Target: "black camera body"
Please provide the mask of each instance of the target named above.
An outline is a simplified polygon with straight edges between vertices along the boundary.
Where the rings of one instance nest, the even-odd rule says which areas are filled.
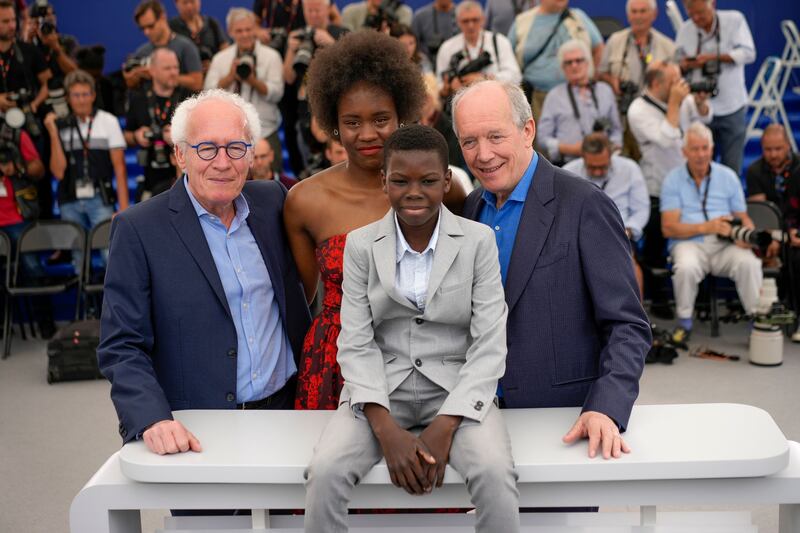
[[[609,136],[613,128],[611,120],[605,117],[596,118],[592,125],[592,131],[596,133],[603,133]]]
[[[269,46],[279,52],[284,57],[288,39],[288,33],[286,29],[281,27],[274,27],[269,29],[270,41]]]
[[[139,67],[148,66],[148,58],[144,57],[131,57],[126,60],[123,65],[123,71],[127,73]]]
[[[773,240],[771,233],[766,231],[760,231],[742,226],[743,222],[739,217],[735,217],[728,222],[731,226],[731,231],[730,235],[727,239],[733,242],[743,242],[760,249],[765,250]]]
[[[299,31],[298,36],[301,42],[296,52],[292,66],[298,77],[302,78],[305,74],[316,50],[316,45],[314,40],[315,28],[309,26]]]
[[[39,137],[42,135],[42,131],[38,121],[31,108],[31,104],[34,99],[33,93],[24,88],[20,88],[16,93],[8,93],[7,95],[8,99],[16,103],[16,106],[24,113],[25,119],[25,123],[24,127],[29,134],[33,137]]]
[[[709,79],[705,79],[693,82],[689,82],[690,92],[695,93],[707,93],[715,97],[718,93],[718,86],[717,81],[714,77]]]
[[[449,79],[460,78],[469,74],[480,72],[485,68],[492,64],[492,59],[490,54],[486,51],[481,52],[475,59],[464,62],[464,51],[459,51],[452,56],[449,65],[448,70],[442,74]]]
[[[375,14],[368,14],[363,25],[380,31],[385,21],[390,26],[398,22],[399,22],[398,11],[403,4],[400,0],[382,0],[382,1],[378,8],[378,12]]]
[[[254,69],[255,63],[255,57],[253,53],[249,52],[244,52],[239,55],[238,60],[239,62],[236,68],[236,74],[240,79],[244,80],[250,77]]]
[[[145,138],[150,141],[150,149],[141,151],[146,155],[146,161],[139,161],[142,166],[161,169],[170,167],[170,148],[164,139],[163,134],[163,130],[160,125],[153,123],[149,131],[144,134]]]
[[[638,85],[630,81],[621,81],[619,85],[620,93],[618,107],[619,111],[622,115],[626,114],[632,102],[640,94],[640,89]]]

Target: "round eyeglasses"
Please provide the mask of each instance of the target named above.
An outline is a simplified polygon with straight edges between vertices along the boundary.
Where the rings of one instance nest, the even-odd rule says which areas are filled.
[[[234,141],[224,145],[218,145],[212,142],[203,142],[193,145],[189,145],[189,147],[195,149],[197,154],[200,159],[207,161],[213,160],[217,155],[220,148],[224,148],[229,159],[236,160],[243,158],[246,154],[248,149],[252,147],[252,143],[246,143],[242,141]]]

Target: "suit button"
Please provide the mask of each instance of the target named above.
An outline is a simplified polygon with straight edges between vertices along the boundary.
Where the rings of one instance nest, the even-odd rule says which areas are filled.
[[[421,359],[417,358],[414,362],[414,363],[417,367],[421,367],[422,366],[422,362]]]
[[[237,355],[237,351],[234,349],[232,349],[227,352],[227,356],[231,358],[235,358]]]
[[[235,400],[235,396],[234,394],[229,392],[226,396],[226,400],[229,402],[233,402]]]
[[[484,405],[485,404],[481,401],[477,401],[474,407],[475,410],[480,411]]]
[[[419,325],[424,323],[424,320],[421,318],[416,318],[415,320],[416,324],[418,324]]]

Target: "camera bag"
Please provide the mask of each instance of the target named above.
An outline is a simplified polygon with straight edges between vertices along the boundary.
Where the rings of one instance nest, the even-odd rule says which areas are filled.
[[[99,343],[100,327],[100,321],[96,319],[89,319],[72,322],[58,329],[47,345],[48,366],[47,379],[48,383],[64,381],[99,379],[103,377],[99,370],[96,352]]]

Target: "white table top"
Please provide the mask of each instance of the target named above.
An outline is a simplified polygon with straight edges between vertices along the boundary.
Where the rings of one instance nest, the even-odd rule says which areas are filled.
[[[631,453],[617,460],[588,459],[586,441],[568,447],[560,439],[571,427],[579,413],[579,408],[529,409],[503,409],[510,437],[520,483],[601,481],[655,479],[682,479],[756,477],[771,475],[784,468],[789,462],[789,447],[785,437],[767,412],[755,407],[739,404],[635,405],[624,438],[632,449]],[[120,452],[120,462],[123,473],[134,481],[169,483],[237,483],[300,484],[318,438],[332,411],[277,411],[187,410],[173,413],[202,442],[203,452],[161,456],[149,452],[143,442],[127,443]],[[387,484],[391,481],[384,463],[380,463],[362,480],[362,484]],[[448,468],[444,483],[462,483],[460,475]]]

